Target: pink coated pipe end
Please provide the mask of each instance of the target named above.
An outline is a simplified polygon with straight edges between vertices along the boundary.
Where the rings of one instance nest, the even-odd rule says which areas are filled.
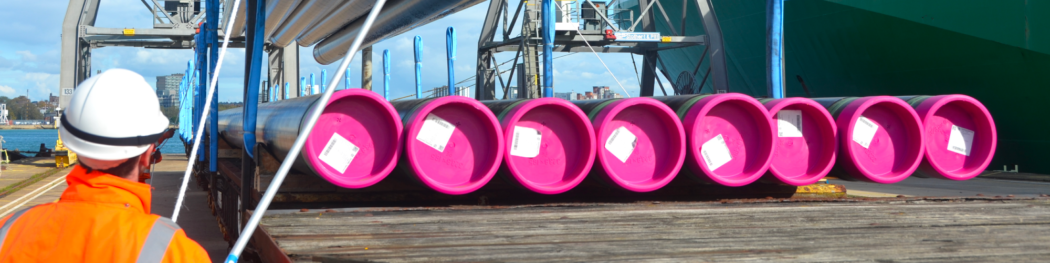
[[[997,133],[994,121],[988,109],[981,103],[972,97],[964,95],[942,95],[928,98],[914,108],[922,121],[924,134],[925,156],[919,170],[923,175],[952,180],[968,180],[978,175],[985,170],[993,158],[997,142]],[[965,137],[969,137],[969,149],[966,148]],[[967,132],[967,136],[960,136]]]
[[[507,113],[502,119],[503,135],[507,139],[504,146],[504,164],[509,174],[525,188],[540,194],[558,194],[572,189],[583,181],[592,168],[595,157],[595,138],[592,126],[586,115],[577,107],[565,100],[556,98],[541,98],[523,102]],[[526,133],[539,133],[539,141],[526,141],[536,138]],[[515,137],[516,132],[522,135]]]
[[[449,96],[434,99],[421,107],[406,121],[405,153],[409,168],[423,184],[439,192],[454,195],[468,194],[487,184],[496,173],[502,159],[504,148],[504,139],[499,122],[490,110],[479,102],[471,98],[460,96]],[[434,115],[455,126],[441,151],[420,139],[421,132],[428,136],[435,131],[421,131],[428,115]]]
[[[810,99],[804,98],[786,98],[773,100],[763,103],[770,114],[769,120],[777,132],[774,140],[776,145],[771,163],[768,171],[761,180],[797,186],[809,185],[817,182],[830,172],[835,163],[837,146],[835,121],[827,110],[821,105]]]
[[[334,93],[318,120],[317,124],[305,142],[302,156],[314,171],[322,178],[338,186],[346,188],[364,188],[375,184],[384,179],[395,167],[401,151],[402,141],[400,135],[403,127],[399,115],[391,105],[377,93],[359,89],[346,89]]]
[[[774,149],[774,127],[769,121],[769,113],[761,103],[749,96],[737,93],[709,95],[696,102],[684,116],[683,121],[689,141],[688,157],[686,164],[700,180],[735,187],[747,185],[759,179],[769,169]]]
[[[637,97],[615,101],[604,107],[592,120],[597,138],[597,167],[604,180],[627,190],[635,192],[648,192],[656,190],[670,183],[680,170],[685,159],[685,135],[681,122],[668,106],[651,98]],[[618,137],[627,135],[624,130],[636,138],[629,156],[623,160],[619,159],[625,154],[613,152],[623,150],[616,141],[623,140],[611,137],[619,129]]]
[[[924,138],[919,117],[909,104],[898,98],[887,96],[873,96],[859,98],[845,106],[836,119],[840,140],[839,165],[856,180],[887,184],[895,183],[905,179],[916,171],[922,159],[924,150],[923,144]],[[868,140],[867,148],[860,143]],[[870,128],[872,123],[878,128]]]

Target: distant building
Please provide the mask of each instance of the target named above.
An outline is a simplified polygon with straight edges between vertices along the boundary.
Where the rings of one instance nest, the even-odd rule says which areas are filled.
[[[270,88],[267,87],[267,83],[265,82],[261,84],[258,100],[258,102],[262,103],[265,102],[269,102],[270,94]]]
[[[594,86],[593,88],[592,86],[593,94],[594,92],[596,98],[601,99],[609,99],[616,98],[614,94],[617,94],[614,92],[612,92],[609,86]]]
[[[0,125],[7,125],[11,124],[9,120],[9,113],[6,104],[0,104]]]
[[[581,93],[577,93],[576,96],[576,100],[585,100],[584,95]]]
[[[11,121],[13,125],[36,125],[49,124],[51,123],[47,120],[13,120]]]
[[[508,99],[517,99],[518,97],[519,91],[517,86],[512,86],[508,88],[509,96],[508,94]]]
[[[591,100],[592,99],[597,99],[597,98],[593,92],[585,92],[585,99]]]
[[[554,97],[563,99],[568,100],[575,100],[577,97],[577,93],[573,92],[555,92],[554,95]]]
[[[609,94],[609,87],[607,86],[596,86],[592,87],[593,94],[594,93],[596,98],[601,99],[610,98],[611,95],[607,95],[608,92]]]
[[[457,87],[455,95],[460,96],[469,97],[473,97],[470,93],[470,87]]]
[[[169,75],[157,77],[156,89],[156,93],[161,106],[162,107],[176,107],[180,105],[178,92],[184,74],[178,73]]]
[[[613,93],[613,97],[611,97],[615,99],[622,98],[623,98],[623,96],[617,93]]]
[[[457,96],[474,97],[470,92],[470,87],[456,87],[456,91],[453,95]],[[433,90],[435,97],[439,97],[448,96],[449,92],[448,91],[448,86],[441,86]],[[381,91],[376,92],[382,92]]]

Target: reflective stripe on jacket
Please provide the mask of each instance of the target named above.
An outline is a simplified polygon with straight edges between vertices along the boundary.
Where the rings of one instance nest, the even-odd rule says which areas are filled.
[[[19,212],[16,220],[10,223],[6,222],[16,214],[0,220],[0,235],[7,233],[0,241],[0,262],[210,262],[208,255],[197,243],[187,237],[182,229],[166,218],[150,214],[151,191],[149,185],[135,182],[96,171],[89,173],[78,164],[66,178],[68,186],[58,202],[41,205]]]

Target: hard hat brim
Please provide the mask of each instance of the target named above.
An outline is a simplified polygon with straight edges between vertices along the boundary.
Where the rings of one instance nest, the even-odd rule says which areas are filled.
[[[150,144],[135,146],[118,146],[95,143],[81,139],[69,132],[65,126],[59,125],[59,132],[65,146],[72,151],[84,157],[99,160],[122,160],[131,158],[142,154],[149,148]],[[167,118],[161,115],[157,119],[146,122],[145,126],[155,127],[157,133],[163,132],[169,125]]]

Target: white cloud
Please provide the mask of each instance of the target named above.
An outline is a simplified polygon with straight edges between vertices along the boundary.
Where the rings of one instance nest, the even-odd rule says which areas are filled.
[[[22,50],[20,51],[15,51],[17,52],[15,53],[20,55],[22,60],[25,61],[35,61],[37,60],[37,56],[30,51],[28,50]]]
[[[16,93],[15,92],[15,90],[9,86],[4,85],[0,85],[0,93],[7,95]]]
[[[30,89],[31,93],[30,92],[31,99],[40,99],[41,97],[45,97],[49,94],[57,94],[58,90],[58,86],[60,78],[60,74],[38,73],[25,73],[22,79],[27,82],[23,82],[23,88]]]
[[[0,69],[7,69],[12,67],[16,64],[15,63],[8,59],[2,56],[0,56]]]
[[[393,51],[402,51],[413,52],[411,53],[414,57],[414,36],[406,35],[398,36],[393,46]]]
[[[56,74],[38,73],[26,73],[23,77],[24,80],[41,81],[45,80],[51,76]]]

